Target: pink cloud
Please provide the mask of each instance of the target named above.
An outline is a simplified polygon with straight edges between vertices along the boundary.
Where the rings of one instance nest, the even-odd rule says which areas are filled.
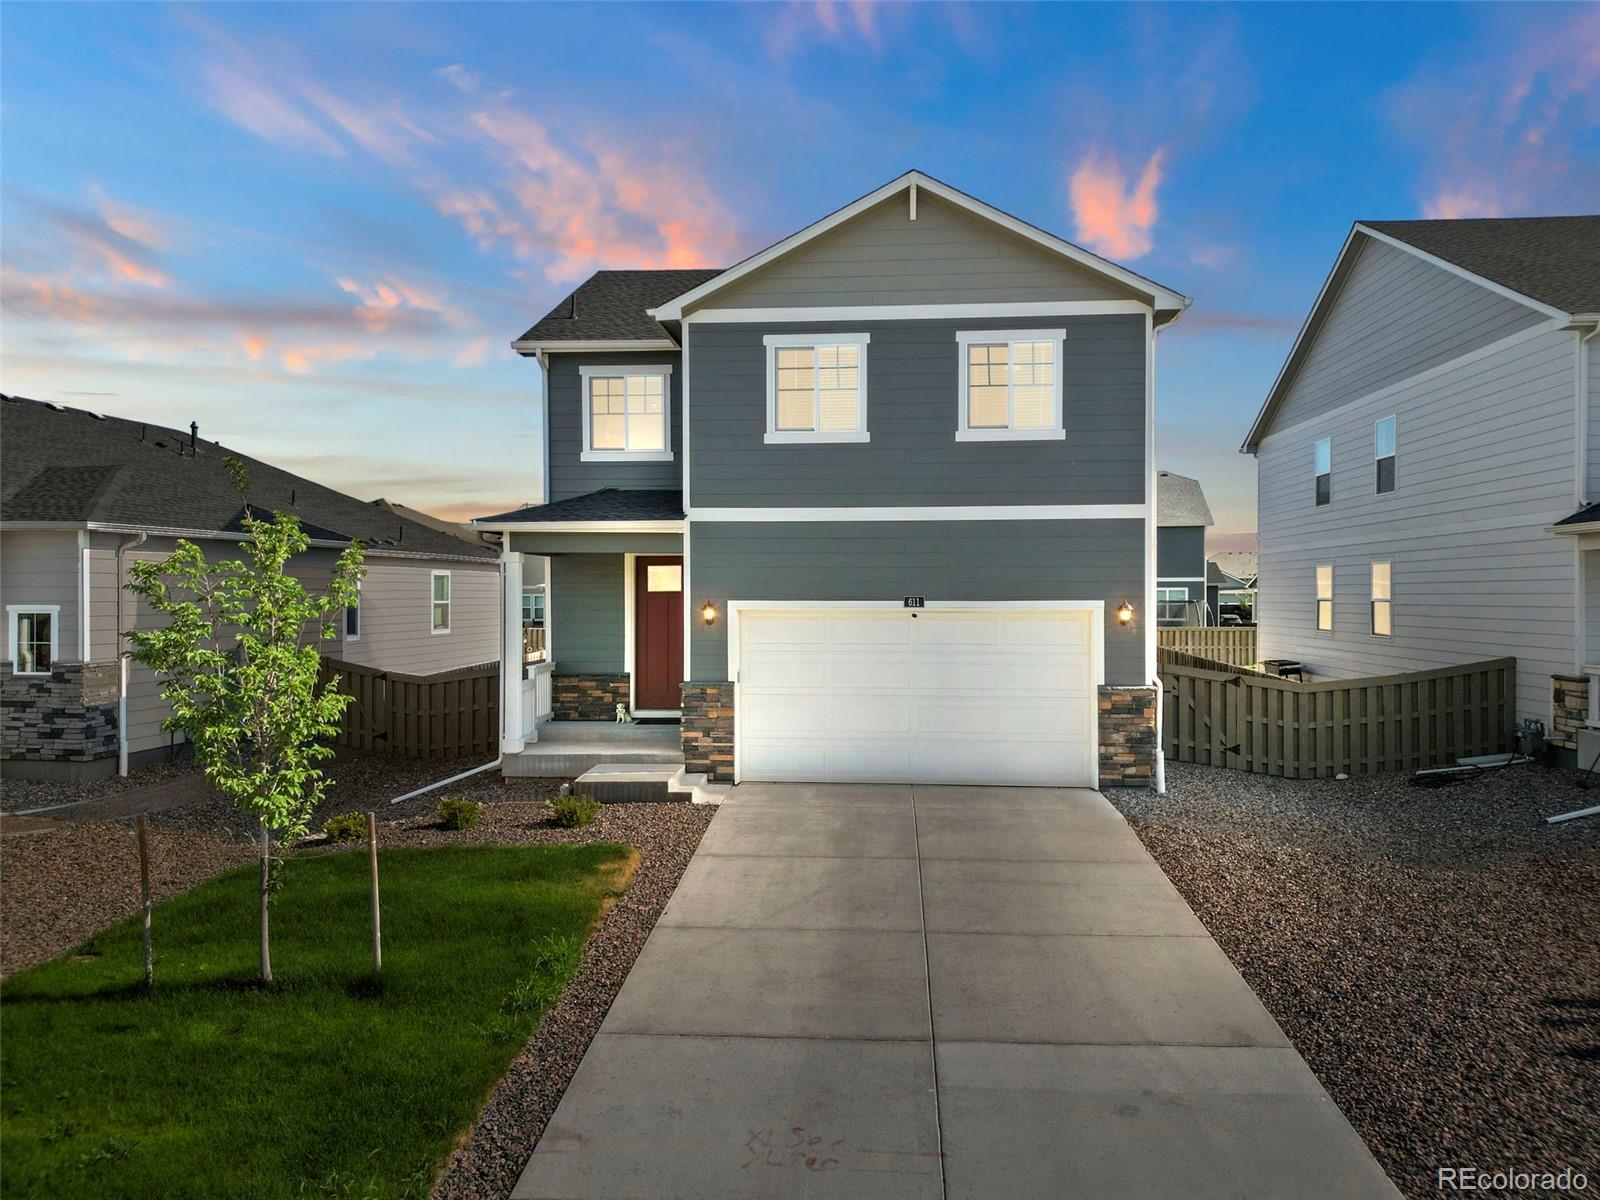
[[[1485,21],[1483,37],[1493,45],[1481,54],[1456,55],[1429,65],[1387,99],[1390,121],[1419,152],[1421,207],[1429,217],[1498,216],[1592,208],[1592,197],[1600,192],[1600,163],[1593,151],[1594,130],[1600,125],[1600,8],[1575,6],[1570,8],[1518,9],[1515,18],[1499,14]]]
[[[1161,182],[1165,148],[1157,149],[1145,163],[1131,189],[1120,162],[1096,147],[1088,152],[1070,177],[1070,195],[1075,217],[1078,240],[1095,251],[1113,259],[1128,260],[1140,257],[1154,248],[1153,231],[1158,215],[1156,192]]]
[[[206,87],[209,101],[218,111],[236,124],[267,141],[292,148],[308,149],[331,157],[341,156],[345,149],[336,139],[313,120],[287,93],[270,83],[252,78],[236,67],[222,62],[211,62],[201,65],[201,78]]]
[[[787,58],[807,42],[864,46],[875,52],[883,50],[884,38],[880,18],[885,6],[866,0],[789,0],[774,7],[776,15],[767,31],[766,42],[770,54],[776,58]],[[889,7],[909,13],[910,5],[894,5]]]

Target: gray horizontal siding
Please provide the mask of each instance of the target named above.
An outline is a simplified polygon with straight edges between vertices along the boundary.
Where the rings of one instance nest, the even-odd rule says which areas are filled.
[[[554,501],[587,494],[603,488],[642,489],[679,488],[681,479],[682,443],[682,368],[678,352],[628,352],[624,353],[552,354],[547,379],[549,426],[549,499]],[[677,457],[673,461],[628,463],[580,461],[583,448],[583,392],[580,371],[581,366],[654,365],[671,364],[671,422],[670,447]]]
[[[1171,578],[1203,580],[1206,573],[1205,530],[1204,526],[1167,526],[1157,528],[1157,578]]]
[[[1294,424],[1545,320],[1542,314],[1387,244],[1366,239],[1287,391],[1273,423],[1276,428]]]
[[[969,212],[924,193],[919,198],[917,220],[910,220],[908,198],[903,194],[887,200],[709,299],[709,305],[721,308],[1121,299],[1134,297],[1130,290]]]
[[[362,589],[359,638],[351,641],[342,637],[324,645],[324,654],[384,670],[417,674],[428,674],[500,660],[500,577],[497,563],[472,564],[368,559]],[[448,633],[432,632],[432,572],[434,568],[451,571],[451,626]]]
[[[561,674],[615,674],[624,672],[625,645],[624,632],[624,560],[622,554],[580,554],[555,556],[550,559],[550,581],[546,603],[555,670]]]
[[[1110,615],[1123,599],[1143,600],[1143,522],[1136,520],[1063,521],[814,523],[694,522],[691,529],[688,591],[696,604],[709,599],[724,607],[730,600],[898,600],[907,595],[921,595],[930,600],[1102,600],[1108,613],[1105,662],[1108,684],[1145,683],[1142,630],[1118,627]],[[727,620],[691,623],[691,675],[696,682],[727,679]]]
[[[1140,503],[1144,502],[1145,320],[1138,316],[737,325],[690,325],[691,504],[696,508],[727,507]],[[958,329],[1065,328],[1065,441],[958,442]],[[801,332],[870,332],[867,354],[868,443],[766,445],[766,333]]]
[[[1260,446],[1259,475],[1261,585],[1258,609],[1260,656],[1302,659],[1318,672],[1343,677],[1427,668],[1508,655],[1519,659],[1518,712],[1549,721],[1550,673],[1572,670],[1574,632],[1574,551],[1570,539],[1546,533],[1546,527],[1573,509],[1573,335],[1552,331],[1390,394],[1269,435]],[[1397,487],[1387,496],[1373,493],[1373,422],[1392,413],[1397,417]],[[1369,632],[1370,567],[1383,559],[1392,561],[1394,637],[1374,639]],[[1312,504],[1312,446],[1322,435],[1333,438],[1332,503],[1321,509]],[[1335,566],[1335,631],[1315,631],[1314,570],[1319,563]]]
[[[58,652],[60,662],[79,661],[79,554],[76,533],[71,531],[32,531],[0,533],[0,614],[6,621],[0,636],[7,640],[0,652],[10,656],[10,617],[5,608],[14,605],[59,605]],[[90,645],[92,658],[102,657],[99,646]]]

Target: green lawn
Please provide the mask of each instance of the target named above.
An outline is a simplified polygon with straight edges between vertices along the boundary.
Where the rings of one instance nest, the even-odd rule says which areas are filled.
[[[230,871],[155,910],[156,990],[143,992],[139,925],[126,921],[95,938],[80,952],[21,974],[0,986],[0,1183],[6,1197],[424,1197],[438,1167],[576,965],[583,941],[627,870],[631,852],[620,845],[396,849],[382,853],[384,964],[381,982],[371,979],[367,854],[306,854],[290,861],[273,907],[274,987],[256,986],[255,867]]]

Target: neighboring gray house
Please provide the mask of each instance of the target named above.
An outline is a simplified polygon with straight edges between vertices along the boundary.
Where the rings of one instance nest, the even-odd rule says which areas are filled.
[[[1206,530],[1214,521],[1199,481],[1167,471],[1157,472],[1157,618],[1161,626],[1196,626],[1216,624],[1206,601]]]
[[[1207,608],[1213,624],[1253,624],[1256,605],[1258,571],[1258,556],[1256,551],[1219,551],[1209,556],[1206,565]]]
[[[168,711],[157,676],[135,663],[122,670],[123,632],[146,620],[135,597],[123,589],[131,562],[165,558],[181,536],[218,555],[238,555],[244,505],[223,463],[230,454],[244,459],[251,511],[282,509],[300,518],[313,543],[294,569],[311,588],[324,585],[336,556],[354,537],[365,545],[366,571],[359,602],[340,623],[339,638],[322,644],[325,655],[382,669],[421,675],[499,660],[502,622],[498,551],[474,531],[436,529],[380,504],[362,502],[186,432],[7,395],[0,403],[0,601],[6,613],[6,660],[0,668],[0,774],[17,777],[92,777],[116,771],[120,752],[134,762],[170,753],[179,737],[159,728]]]
[[[1316,675],[1353,676],[1419,669],[1513,654],[1519,660],[1517,714],[1553,724],[1553,676],[1570,712],[1600,657],[1600,520],[1589,507],[1600,492],[1600,373],[1595,332],[1600,322],[1600,216],[1510,219],[1386,221],[1355,224],[1242,448],[1258,458],[1261,597],[1258,614],[1260,656],[1303,660]]]
[[[548,555],[550,663],[505,703],[509,757],[539,738],[542,718],[610,721],[619,703],[642,716],[679,721],[687,767],[712,779],[1090,784],[1148,781],[1156,768],[1154,734],[1156,531],[1152,369],[1155,335],[1187,306],[1185,297],[913,171],[725,271],[600,271],[513,344],[545,371],[544,503],[475,522],[505,533],[509,578],[531,557]]]

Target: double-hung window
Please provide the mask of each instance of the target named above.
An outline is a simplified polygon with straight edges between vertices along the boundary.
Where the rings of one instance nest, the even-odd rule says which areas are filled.
[[[829,443],[870,441],[867,423],[867,351],[871,336],[865,333],[836,334],[783,334],[765,336],[767,379],[767,423],[765,443]]]
[[[1333,591],[1334,569],[1332,565],[1318,565],[1315,569],[1316,591],[1316,627],[1318,631],[1329,632],[1333,631]]]
[[[1063,330],[996,330],[958,333],[959,369],[959,403],[957,440],[1059,440],[1065,437],[1063,417]]]
[[[1315,443],[1314,456],[1315,488],[1315,506],[1327,506],[1331,500],[1331,438],[1321,438]]]
[[[449,633],[451,625],[451,575],[449,571],[432,571],[431,632],[435,634]]]
[[[60,606],[56,605],[15,605],[7,607],[10,659],[15,674],[38,675],[48,674],[59,653]]]
[[[1390,416],[1375,422],[1375,493],[1385,494],[1394,492],[1397,438],[1396,417]]]
[[[583,393],[583,438],[582,461],[669,461],[674,459],[670,444],[671,412],[671,366],[611,366],[587,365],[579,367]]]
[[[361,631],[361,584],[358,580],[356,587],[356,594],[353,602],[345,609],[344,620],[344,633],[346,641],[359,641]]]
[[[1373,562],[1371,566],[1371,633],[1375,636],[1392,637],[1392,597],[1391,562]]]

